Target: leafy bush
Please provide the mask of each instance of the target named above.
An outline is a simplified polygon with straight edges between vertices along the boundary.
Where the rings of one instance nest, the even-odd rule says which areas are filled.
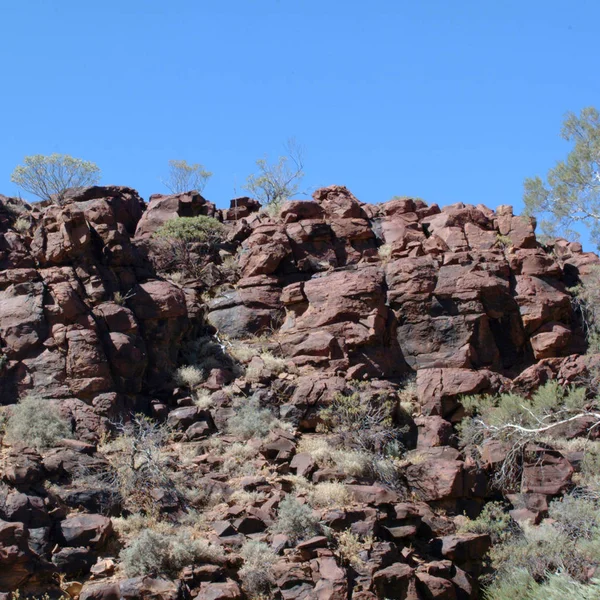
[[[542,582],[536,581],[527,570],[517,569],[516,571],[497,581],[487,590],[485,596],[485,600],[565,600],[569,599],[586,600],[598,600],[600,596],[600,581],[594,579],[587,585],[575,581],[567,575],[562,573],[551,574]]]
[[[277,555],[270,546],[263,542],[254,540],[247,540],[241,548],[241,555],[244,562],[242,567],[238,573],[243,585],[244,590],[253,597],[268,593],[274,582],[272,575],[272,568],[277,559]]]
[[[312,537],[318,534],[320,530],[319,520],[310,507],[306,504],[301,504],[295,497],[288,496],[280,502],[276,521],[272,527],[273,533],[282,533],[288,536],[292,542]]]
[[[562,572],[579,581],[586,581],[590,568],[600,564],[600,540],[573,540],[559,525],[558,527],[545,520],[538,527],[525,523],[519,531],[504,542],[492,547],[490,554],[493,566],[497,571],[496,576],[500,581],[518,569],[525,569],[537,581],[541,581],[551,573]]]
[[[48,156],[42,155],[25,156],[24,165],[18,165],[11,175],[11,181],[27,192],[31,193],[44,200],[55,200],[59,205],[63,202],[67,189],[78,190],[96,183],[100,177],[100,169],[93,163],[61,154],[53,154]]]
[[[549,506],[549,517],[555,520],[555,527],[572,539],[576,540],[581,539],[596,539],[600,540],[600,506],[597,500],[584,497],[576,497],[571,495],[567,495],[559,499],[554,500]]]
[[[245,439],[249,439],[253,437],[265,437],[278,423],[273,413],[267,408],[261,408],[257,400],[250,399],[239,407],[234,415],[228,419],[227,429],[230,434]]]
[[[6,439],[12,443],[21,442],[27,445],[40,450],[52,447],[61,439],[71,437],[71,428],[69,423],[61,417],[56,408],[47,400],[31,396],[27,396],[14,406],[6,426]]]
[[[183,567],[200,562],[217,563],[223,562],[224,556],[222,549],[203,539],[192,539],[187,533],[181,533],[176,535],[160,533],[148,529],[143,531],[121,552],[120,557],[127,575],[133,577],[148,575],[164,575],[176,577]]]
[[[174,271],[183,273],[185,277],[195,278],[199,277],[206,263],[200,260],[200,255],[212,252],[215,248],[224,238],[225,228],[217,219],[203,215],[194,217],[177,217],[166,222],[155,232],[154,237],[158,244],[153,254],[153,259],[158,270],[162,272]]]
[[[461,401],[469,418],[465,419],[457,426],[461,447],[477,446],[490,439],[499,440],[507,445],[507,456],[495,473],[494,485],[502,491],[518,489],[521,464],[530,442],[539,443],[553,435],[557,427],[572,420],[589,415],[595,415],[596,411],[590,410],[591,404],[587,397],[587,390],[582,387],[564,387],[554,380],[537,389],[530,398],[511,393],[502,394],[498,396],[485,395],[464,397]]]
[[[489,534],[493,544],[505,541],[515,532],[515,525],[503,504],[499,502],[489,502],[484,507],[481,513],[476,519],[467,521],[461,525],[460,531],[465,532]]]
[[[222,240],[225,229],[222,223],[212,217],[200,215],[195,217],[177,217],[166,222],[155,232],[155,237],[166,239],[170,241],[174,240],[189,243],[200,243],[213,244]]]

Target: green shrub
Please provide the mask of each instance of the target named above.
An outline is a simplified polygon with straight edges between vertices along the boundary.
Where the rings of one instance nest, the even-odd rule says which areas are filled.
[[[594,579],[587,585],[575,581],[563,573],[550,574],[546,580],[538,583],[526,570],[518,569],[504,578],[495,582],[485,593],[485,600],[598,600],[600,596],[600,581]]]
[[[525,523],[520,531],[505,541],[491,548],[490,553],[492,564],[497,572],[497,578],[502,579],[519,569],[525,569],[537,581],[541,581],[551,573],[562,572],[579,581],[585,581],[591,568],[600,564],[600,540],[572,540],[561,526],[557,526],[545,520],[538,526]]]
[[[495,544],[505,541],[513,534],[515,529],[514,524],[504,505],[499,502],[489,502],[484,507],[479,516],[475,519],[466,521],[459,529],[463,532],[481,533],[490,535],[492,542]]]
[[[234,415],[228,419],[227,429],[230,434],[245,439],[249,439],[253,437],[265,437],[278,423],[273,413],[267,408],[261,408],[257,400],[250,399],[239,407]]]
[[[567,495],[550,503],[549,508],[549,517],[556,521],[555,526],[570,538],[575,540],[582,539],[590,540],[596,538],[600,540],[600,505],[596,499]]]
[[[48,400],[31,396],[27,396],[14,406],[6,426],[6,439],[12,443],[20,442],[37,449],[42,450],[55,446],[60,439],[71,437],[71,427],[67,420],[60,416],[56,408]]]
[[[197,216],[195,217],[177,217],[166,222],[155,232],[154,237],[155,242],[151,252],[151,258],[157,270],[162,273],[181,273],[178,277],[195,279],[202,276],[207,260],[202,260],[201,255],[210,255],[224,238],[226,228],[215,218],[204,216]]]
[[[186,566],[201,562],[220,563],[225,558],[222,549],[202,539],[193,539],[186,533],[174,534],[159,533],[148,529],[143,531],[121,552],[120,557],[126,573],[130,577],[134,577],[146,575],[165,575],[175,577]]]
[[[461,447],[478,446],[487,440],[499,440],[507,445],[507,457],[496,470],[493,484],[502,491],[518,491],[520,476],[520,467],[530,442],[540,443],[552,439],[556,431],[561,431],[557,427],[571,419],[590,414],[591,403],[587,397],[587,390],[582,387],[564,387],[554,380],[538,388],[529,398],[511,393],[507,393],[496,396],[487,395],[462,397],[461,401],[468,416],[457,427]]]
[[[301,504],[295,497],[288,496],[280,502],[276,521],[272,527],[273,533],[281,533],[287,535],[292,542],[309,538],[317,535],[320,531],[319,519],[314,513],[310,506],[306,504]]]
[[[255,540],[248,540],[243,545],[240,552],[244,562],[242,567],[238,573],[245,591],[249,593],[251,597],[256,597],[268,593],[274,582],[272,574],[272,568],[277,560],[277,556],[273,549],[267,544],[263,542]]]
[[[177,217],[166,222],[154,233],[156,237],[172,241],[178,241],[188,243],[193,243],[214,244],[220,242],[223,238],[225,229],[222,223],[215,218],[201,215],[194,217]]]

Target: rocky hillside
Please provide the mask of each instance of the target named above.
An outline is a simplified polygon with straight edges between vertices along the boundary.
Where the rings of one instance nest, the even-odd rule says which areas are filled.
[[[346,188],[334,186],[316,191],[312,201],[289,201],[272,217],[249,198],[239,198],[222,211],[196,193],[152,197],[147,205],[132,188],[96,186],[69,197],[63,205],[30,205],[0,195],[0,402],[9,425],[17,402],[29,396],[68,424],[68,432],[51,444],[32,445],[7,434],[0,459],[0,591],[93,599],[141,598],[370,600],[378,598],[445,599],[479,598],[490,535],[460,530],[462,516],[476,517],[486,503],[503,495],[491,484],[502,448],[474,455],[459,445],[457,426],[465,415],[463,396],[512,392],[527,396],[545,382],[578,383],[595,364],[568,289],[586,278],[600,260],[573,242],[538,243],[531,220],[513,215],[512,209],[458,204],[442,208],[405,197],[377,205],[360,203]],[[538,447],[535,459],[520,465],[515,520],[544,518],[550,500],[570,489],[581,459],[547,445]],[[192,248],[191,269],[175,269],[171,246],[154,235],[171,218],[211,216],[224,224],[224,234],[216,246]],[[571,437],[588,434],[582,425]]]

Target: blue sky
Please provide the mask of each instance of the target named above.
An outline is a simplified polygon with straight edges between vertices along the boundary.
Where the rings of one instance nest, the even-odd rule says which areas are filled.
[[[214,174],[204,194],[222,208],[241,189],[257,158],[266,154],[275,160],[287,138],[294,137],[305,148],[306,188],[343,183],[363,202],[381,202],[395,195],[415,195],[442,205],[459,201],[492,206],[509,203],[520,210],[523,178],[544,173],[569,151],[559,132],[564,113],[600,103],[597,24],[600,20],[600,2],[589,0],[453,0],[374,0],[368,3],[351,0],[113,0],[83,2],[70,0],[0,0],[0,194],[17,193],[9,175],[27,154],[66,153],[95,162],[103,169],[102,183],[134,186],[146,200],[151,193],[165,191],[159,179],[165,176],[169,158],[203,163]]]

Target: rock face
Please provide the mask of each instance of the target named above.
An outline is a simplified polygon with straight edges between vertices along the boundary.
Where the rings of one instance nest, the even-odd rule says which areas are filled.
[[[13,403],[19,395],[30,394],[63,400],[82,430],[102,426],[97,419],[84,417],[87,407],[102,419],[116,414],[128,403],[133,406],[144,400],[141,394],[162,383],[175,366],[181,340],[199,322],[192,297],[188,297],[183,289],[158,277],[145,255],[144,246],[134,235],[139,226],[140,238],[145,239],[159,223],[178,214],[215,214],[215,207],[196,194],[154,197],[147,212],[145,204],[133,189],[119,187],[94,187],[68,199],[64,207],[52,206],[32,213],[32,228],[28,231],[17,235],[8,219],[0,226],[1,267],[0,276],[0,349],[6,363],[0,385],[3,403]]]
[[[238,198],[222,212],[196,192],[151,198],[148,206],[130,187],[93,187],[68,196],[63,206],[33,206],[0,196],[0,405],[11,405],[28,393],[44,399],[70,422],[74,438],[40,452],[17,444],[0,448],[0,591],[51,589],[59,574],[74,578],[70,595],[90,599],[149,598],[241,599],[248,597],[237,551],[245,540],[266,541],[278,556],[267,576],[275,599],[478,598],[477,576],[491,540],[486,535],[460,533],[451,515],[476,515],[493,494],[488,473],[507,453],[500,442],[482,448],[483,467],[458,448],[455,425],[463,418],[462,395],[508,391],[527,393],[551,379],[570,384],[600,363],[600,357],[584,355],[585,340],[567,288],[588,276],[600,260],[563,239],[546,248],[536,241],[533,221],[513,215],[512,209],[457,204],[442,208],[405,197],[377,205],[363,204],[341,185],[318,190],[311,201],[286,201],[277,217],[267,216],[251,198]],[[226,558],[189,563],[178,573],[151,572],[129,579],[117,568],[112,517],[148,509],[129,505],[104,484],[111,456],[98,449],[103,436],[141,412],[167,425],[171,449],[164,461],[202,508],[216,506],[207,534]],[[350,476],[336,458],[325,465],[299,442],[318,433],[319,409],[354,390],[362,402],[385,408],[412,455],[404,462],[401,481],[367,475],[353,464]],[[163,272],[152,258],[157,249],[154,232],[171,218],[201,214],[224,222],[226,236],[215,253],[203,256],[201,276],[194,279]],[[319,534],[300,541],[271,531],[281,501],[292,492],[306,504],[308,493],[295,488],[292,475],[304,477],[311,486],[341,491],[345,502],[312,511],[331,533],[347,532],[368,543],[349,560],[329,537]],[[568,456],[545,445],[529,444],[519,474],[524,508],[513,511],[515,519],[541,519],[549,500],[568,489],[581,456]],[[267,435],[239,438],[226,427],[236,408],[232,398],[250,399],[273,410],[290,428],[279,426]],[[164,477],[148,489],[153,511],[175,523],[187,510],[180,491]],[[399,406],[398,384],[414,374],[419,416],[413,419]],[[197,385],[172,377],[177,366],[202,362],[202,376]],[[270,351],[242,356],[235,344],[242,339],[247,353],[258,334]],[[565,438],[579,437],[590,424],[582,420],[565,424]],[[229,260],[229,285],[214,285]],[[218,444],[243,456],[218,454]]]
[[[279,340],[284,351],[299,366],[309,366],[358,378],[364,376],[386,378],[417,370],[425,402],[439,403],[461,394],[498,389],[526,367],[543,358],[564,357],[581,351],[583,342],[565,285],[581,267],[583,276],[598,259],[594,255],[581,253],[578,244],[559,244],[553,257],[536,240],[531,220],[513,215],[510,207],[500,207],[496,213],[482,206],[454,205],[442,208],[409,199],[394,200],[382,205],[362,205],[346,188],[335,186],[316,191],[312,202],[286,202],[278,222],[251,215],[240,252],[241,279],[236,292],[214,299],[207,319],[224,333],[240,338],[267,328],[279,330]]]

